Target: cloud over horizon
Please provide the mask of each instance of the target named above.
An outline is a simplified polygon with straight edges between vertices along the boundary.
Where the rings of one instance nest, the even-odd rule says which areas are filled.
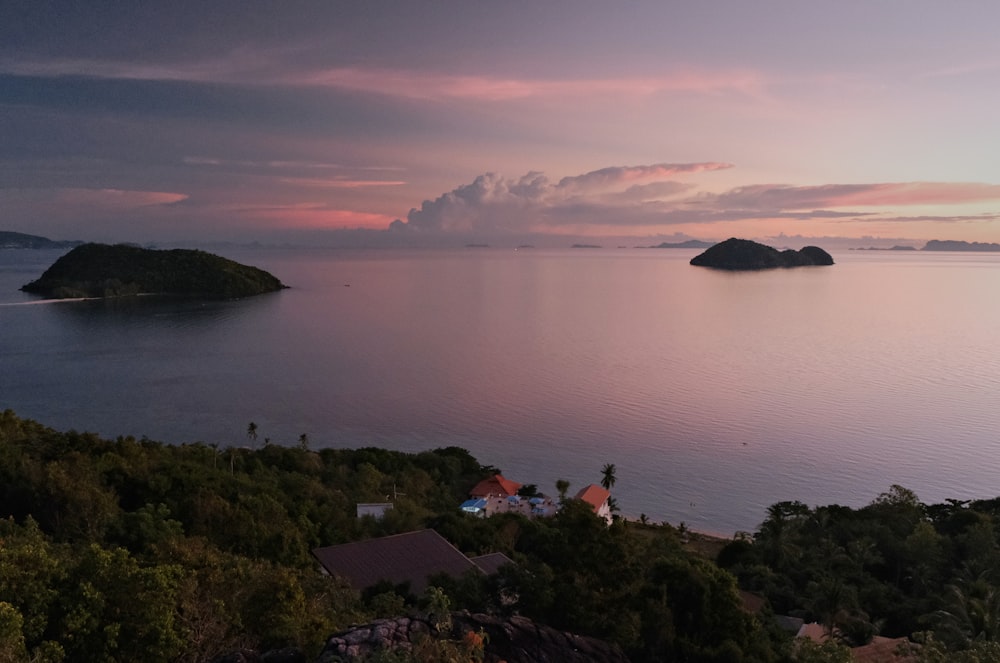
[[[640,207],[648,201],[676,195],[688,189],[690,185],[671,179],[676,176],[732,168],[731,164],[711,162],[681,164],[661,163],[646,165],[608,167],[573,176],[567,176],[554,183],[543,173],[532,171],[516,179],[508,178],[492,173],[486,173],[432,200],[425,200],[419,209],[411,209],[405,222],[398,219],[390,226],[391,230],[482,232],[542,232],[545,228],[569,223],[577,225],[606,224],[609,210]]]
[[[697,184],[678,178],[734,167],[730,164],[715,162],[677,164],[666,163],[604,168],[562,178],[554,183],[542,172],[532,171],[518,178],[506,178],[490,171],[411,210],[405,220],[395,219],[389,229],[394,232],[453,233],[496,235],[523,233],[562,233],[570,229],[600,228],[624,233],[655,230],[659,226],[670,226],[768,220],[815,221],[851,220],[899,222],[905,219],[928,223],[993,220],[994,214],[931,215],[900,215],[891,208],[936,205],[954,205],[1000,201],[1000,185],[983,183],[913,182],[796,186],[769,184],[740,186],[718,193],[695,191]]]

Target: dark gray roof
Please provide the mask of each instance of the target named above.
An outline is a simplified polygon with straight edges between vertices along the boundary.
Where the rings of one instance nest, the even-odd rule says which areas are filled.
[[[406,582],[410,583],[410,591],[418,595],[426,589],[428,577],[440,573],[445,573],[458,577],[470,570],[480,571],[479,567],[434,530],[427,529],[417,531],[316,549],[311,552],[330,574],[348,580],[352,587],[360,591],[386,580],[396,585]]]
[[[795,617],[783,615],[775,615],[774,617],[775,621],[782,630],[794,634],[798,633],[804,623],[803,619]]]
[[[514,563],[511,559],[503,553],[497,552],[478,556],[471,557],[470,560],[484,572],[488,575],[492,575],[498,572],[502,565]]]

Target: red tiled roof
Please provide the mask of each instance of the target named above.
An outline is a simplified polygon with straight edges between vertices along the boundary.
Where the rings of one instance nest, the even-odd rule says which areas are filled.
[[[469,493],[470,497],[487,497],[491,495],[507,496],[516,495],[522,484],[520,484],[505,478],[502,475],[498,474],[479,482]]]
[[[596,513],[600,508],[610,497],[610,492],[599,485],[595,484],[590,484],[577,493],[576,498],[581,500],[589,504],[593,507]]]
[[[908,638],[900,638],[894,639],[877,636],[867,645],[852,649],[852,658],[857,663],[901,663],[914,661],[915,657],[907,654],[899,655],[897,651],[900,645],[908,642]]]
[[[480,568],[434,530],[426,529],[418,531],[316,549],[311,552],[326,570],[332,575],[347,579],[352,587],[360,591],[385,580],[397,585],[408,581],[412,593],[420,595],[427,586],[427,577],[444,572],[457,578],[471,569],[481,572]]]

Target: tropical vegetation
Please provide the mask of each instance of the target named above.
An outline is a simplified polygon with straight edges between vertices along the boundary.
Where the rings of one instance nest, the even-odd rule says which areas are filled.
[[[281,290],[285,287],[279,279],[263,270],[202,251],[185,249],[157,250],[122,244],[113,245],[90,243],[78,246],[59,258],[36,280],[22,286],[23,291],[52,298],[117,297],[141,294],[163,294],[213,298],[239,298]]]
[[[587,504],[569,498],[555,517],[532,519],[510,513],[483,519],[463,514],[456,508],[473,485],[497,469],[482,465],[465,450],[451,447],[410,454],[372,448],[330,449],[304,435],[285,444],[258,443],[259,426],[234,426],[234,439],[246,435],[248,446],[170,445],[125,436],[110,440],[88,433],[56,431],[7,411],[0,414],[0,661],[209,661],[230,650],[296,647],[314,657],[329,634],[372,619],[438,610],[434,605],[503,615],[520,614],[554,627],[615,642],[635,661],[739,661],[815,663],[844,660],[847,645],[866,643],[875,634],[909,637],[923,661],[995,661],[1000,639],[1000,556],[995,525],[1000,499],[923,505],[911,491],[896,486],[861,509],[783,502],[771,507],[757,532],[736,537],[714,558],[694,550],[687,533],[663,524],[617,519],[608,527]],[[321,574],[310,551],[314,548],[431,526],[466,554],[504,552],[514,561],[494,576],[436,577],[430,595],[412,596],[406,587],[379,586],[360,595],[341,581]],[[777,628],[774,613],[823,623],[832,637],[822,646],[793,646],[790,635]],[[478,647],[428,641],[420,650],[464,659],[482,654]],[[384,501],[389,495],[394,507],[380,520],[356,517],[356,503]],[[754,613],[747,608],[739,588],[764,596],[770,607]],[[613,487],[616,469],[610,463],[594,472]],[[559,479],[556,489],[565,494],[569,483]]]

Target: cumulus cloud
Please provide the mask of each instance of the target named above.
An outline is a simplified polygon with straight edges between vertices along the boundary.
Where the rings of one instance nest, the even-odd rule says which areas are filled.
[[[624,183],[656,182],[681,174],[732,168],[732,164],[709,162],[704,163],[676,164],[665,163],[649,165],[625,167],[608,167],[575,176],[564,177],[555,187],[562,191],[569,192],[579,191],[586,192],[618,186]]]
[[[541,172],[530,172],[514,180],[490,172],[479,176],[473,182],[463,185],[432,200],[425,200],[419,209],[411,209],[405,221],[397,220],[390,227],[395,230],[472,232],[476,231],[511,232],[540,229],[569,220],[576,224],[608,223],[609,206],[621,212],[630,207],[631,217],[657,214],[661,211],[645,205],[650,201],[673,196],[687,189],[691,185],[669,179],[681,175],[730,168],[729,164],[708,162],[704,163],[675,164],[663,163],[647,165],[610,167],[563,178],[554,184]]]
[[[696,174],[730,168],[729,164],[714,162],[672,164],[668,163],[603,168],[551,181],[541,172],[530,172],[519,178],[508,178],[489,172],[410,211],[405,220],[397,219],[389,227],[393,231],[460,233],[485,236],[518,233],[546,233],[614,231],[625,232],[686,225],[752,221],[905,221],[922,222],[979,221],[992,219],[995,215],[935,216],[902,216],[894,207],[976,203],[1000,200],[1000,185],[977,183],[912,182],[796,186],[767,184],[743,186],[718,193],[698,191],[696,182],[686,181]]]

